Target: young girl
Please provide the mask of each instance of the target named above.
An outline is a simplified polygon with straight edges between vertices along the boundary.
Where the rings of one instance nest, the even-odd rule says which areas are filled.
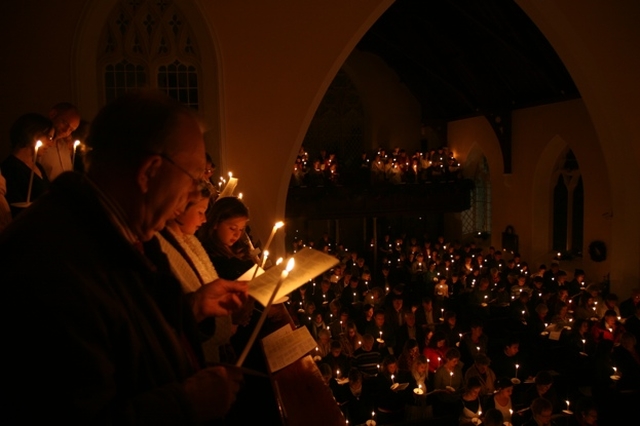
[[[224,197],[216,201],[209,211],[206,224],[202,227],[200,238],[216,269],[221,279],[235,280],[252,267],[255,263],[251,256],[249,243],[245,231],[249,217],[249,211],[239,198],[233,197]]]

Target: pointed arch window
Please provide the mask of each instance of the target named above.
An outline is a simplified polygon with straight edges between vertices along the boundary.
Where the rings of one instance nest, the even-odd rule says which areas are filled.
[[[553,251],[566,252],[575,255],[582,255],[584,210],[584,189],[581,174],[577,160],[573,152],[569,150],[561,160],[556,172],[557,177],[553,189]]]
[[[470,209],[461,213],[462,231],[462,235],[470,235],[479,232],[491,233],[491,190],[489,168],[488,162],[485,156],[482,156],[475,173],[474,180],[474,188],[471,192]]]
[[[360,94],[345,70],[340,70],[335,77],[324,96],[317,110],[304,138],[303,145],[306,151],[315,154],[323,150],[335,153],[346,169],[350,164],[361,156],[363,149],[364,110]]]
[[[98,63],[99,74],[98,79],[102,91],[103,101],[107,102],[129,91],[142,88],[160,89],[172,97],[195,109],[199,109],[201,78],[199,49],[191,27],[177,5],[171,0],[121,0],[116,3],[106,23],[101,36]]]

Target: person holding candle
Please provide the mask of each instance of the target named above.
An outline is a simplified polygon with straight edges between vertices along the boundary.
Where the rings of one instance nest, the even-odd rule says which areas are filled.
[[[172,272],[180,282],[185,294],[196,291],[199,287],[209,284],[217,279],[218,275],[209,257],[199,240],[195,237],[195,233],[206,220],[206,212],[209,206],[210,198],[215,188],[209,183],[203,180],[199,186],[196,194],[191,199],[182,213],[174,219],[167,222],[166,228],[157,234],[161,249],[167,256]],[[215,333],[203,342],[203,348],[206,362],[213,363],[225,362],[230,363],[235,361],[236,356],[230,345],[230,337],[233,331],[231,315],[215,317]]]
[[[332,340],[330,344],[330,353],[323,357],[321,363],[325,363],[329,365],[334,373],[334,377],[337,379],[343,379],[346,375],[351,367],[351,361],[347,355],[342,352],[342,345],[339,340]]]
[[[528,406],[537,398],[542,398],[550,402],[550,407],[553,415],[561,412],[563,407],[560,400],[557,395],[556,389],[553,385],[553,377],[548,370],[541,370],[536,375],[534,379],[534,386],[525,391],[522,397],[521,405]]]
[[[605,311],[605,313],[603,318],[598,322],[594,324],[591,330],[593,336],[596,344],[603,340],[610,340],[615,344],[619,343],[620,337],[625,331],[624,327],[618,319],[616,312],[612,310]]]
[[[484,353],[480,353],[475,356],[473,365],[470,366],[465,373],[464,377],[466,382],[473,377],[478,377],[482,386],[480,394],[482,396],[490,395],[494,393],[495,389],[496,376],[492,369],[489,366],[491,361]]]
[[[358,368],[358,370],[362,372],[365,378],[375,377],[379,372],[379,367],[382,362],[382,357],[379,351],[374,346],[374,342],[375,340],[373,336],[369,334],[362,335],[362,346],[354,351],[352,359],[352,366]]]
[[[492,367],[497,377],[507,376],[506,377],[518,378],[521,380],[528,378],[528,362],[524,364],[522,355],[520,353],[520,339],[516,336],[508,336],[505,340],[502,349],[490,354],[490,357],[492,361]],[[516,364],[519,367],[516,369]]]
[[[204,166],[204,138],[194,112],[161,94],[140,93],[124,95],[102,109],[93,122],[88,143],[91,148],[88,174],[65,173],[54,181],[48,192],[37,199],[23,219],[14,221],[0,235],[0,261],[7,305],[3,310],[2,331],[5,343],[13,349],[4,355],[11,368],[3,376],[3,383],[12,390],[5,398],[5,415],[29,424],[56,423],[91,424],[95,423],[132,424],[142,419],[150,423],[194,424],[222,418],[232,405],[243,375],[237,367],[205,367],[198,334],[212,316],[228,315],[246,300],[248,285],[219,279],[185,296],[154,235],[181,212],[195,189]],[[43,347],[47,348],[47,363],[38,362]]]
[[[395,334],[392,328],[385,322],[385,312],[381,309],[379,309],[374,312],[374,318],[373,323],[368,326],[365,333],[376,337],[378,350],[385,353],[392,353],[395,342]]]
[[[460,351],[454,347],[448,349],[445,355],[442,366],[437,369],[434,379],[434,389],[440,389],[449,391],[451,393],[459,392],[464,386],[464,376],[462,370],[462,365],[460,361]]]
[[[354,354],[362,345],[363,336],[358,333],[355,323],[347,319],[346,326],[345,328],[346,332],[341,335],[339,339],[342,345],[343,351],[347,357],[352,358]]]
[[[364,378],[362,373],[357,368],[351,368],[348,373],[347,377],[349,381],[346,386],[340,386],[337,391],[335,397],[346,419],[353,425],[361,425],[371,418],[371,414],[374,410],[374,394],[375,390],[372,383]]]
[[[487,353],[489,341],[487,336],[484,332],[483,322],[479,319],[473,318],[469,323],[470,332],[464,333],[461,339],[459,347],[462,355],[462,359],[467,365],[471,365],[475,356],[479,353]]]
[[[434,374],[440,366],[441,366],[448,348],[446,341],[446,335],[442,332],[437,332],[432,334],[431,338],[429,339],[426,347],[423,352],[429,363],[429,373]]]
[[[247,239],[245,231],[249,218],[249,210],[238,197],[225,197],[215,201],[207,214],[207,221],[201,228],[198,235],[204,247],[211,259],[220,277],[226,279],[236,279],[255,265]]]
[[[495,409],[489,409],[484,412],[483,423],[484,426],[511,426],[511,423],[507,423],[505,422],[502,414],[499,410]]]
[[[376,379],[376,386],[375,403],[380,417],[377,421],[381,424],[395,423],[403,420],[404,416],[404,411],[407,400],[410,396],[409,391],[412,395],[414,390],[407,388],[403,390],[399,389],[399,384],[408,382],[408,373],[399,371],[396,357],[392,355],[388,355],[384,360],[381,366],[381,370]]]
[[[509,377],[501,377],[495,382],[496,393],[486,399],[485,403],[483,405],[484,411],[494,408],[499,410],[502,414],[505,422],[514,423],[512,420],[512,416],[514,405],[511,397],[513,392],[514,386]]]
[[[60,102],[53,107],[50,111],[48,117],[52,122],[55,129],[55,133],[51,149],[45,150],[39,160],[49,180],[53,181],[57,176],[66,171],[72,171],[73,167],[72,160],[74,140],[70,140],[69,137],[79,126],[81,119],[76,107],[72,104],[67,102]]]
[[[444,322],[436,326],[436,331],[440,331],[444,333],[446,337],[448,347],[452,347],[456,345],[460,340],[463,332],[461,327],[457,324],[457,315],[455,311],[451,310],[447,310],[444,314]]]
[[[400,354],[398,357],[398,366],[399,370],[406,371],[411,371],[413,364],[418,356],[420,355],[419,347],[417,341],[414,339],[410,339],[406,341]]]
[[[531,418],[522,424],[522,426],[555,426],[555,422],[552,421],[553,408],[551,402],[544,398],[540,397],[533,400],[530,405]]]
[[[479,424],[482,417],[482,408],[480,398],[481,384],[477,378],[471,378],[464,388],[460,396],[459,403],[458,414],[459,425],[463,426]]]
[[[637,349],[637,341],[635,336],[628,332],[624,332],[621,336],[619,345],[613,348],[611,356],[613,364],[617,366],[618,372],[616,373],[620,375],[620,379],[617,383],[617,388],[628,393],[634,392],[637,394],[640,390],[640,355]]]
[[[36,154],[40,155],[52,146],[55,133],[52,121],[40,114],[31,113],[20,116],[12,125],[9,134],[9,139],[11,147],[11,154],[0,164],[0,168],[6,180],[6,192],[5,197],[10,206],[13,218],[25,208],[12,205],[16,203],[32,202],[45,192],[50,182],[43,167],[36,160]],[[37,141],[41,141],[41,146],[36,150]]]
[[[433,417],[432,406],[434,402],[434,394],[429,394],[428,389],[428,363],[425,355],[419,355],[416,359],[412,366],[408,389],[413,389],[413,397],[408,399],[405,409],[405,421],[422,420]]]

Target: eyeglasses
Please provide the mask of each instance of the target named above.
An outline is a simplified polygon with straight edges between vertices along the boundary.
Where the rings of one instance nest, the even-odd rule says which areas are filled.
[[[202,179],[194,177],[191,173],[181,166],[175,162],[175,161],[165,154],[161,153],[156,153],[156,155],[158,155],[164,159],[184,173],[191,178],[196,186],[200,185],[202,181]]]

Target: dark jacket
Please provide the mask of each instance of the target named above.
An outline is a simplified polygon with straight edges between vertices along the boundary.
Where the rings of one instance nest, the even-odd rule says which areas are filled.
[[[201,349],[193,337],[197,335],[193,317],[176,279],[169,273],[168,264],[155,264],[139,252],[119,233],[108,219],[91,186],[85,178],[72,172],[60,176],[51,186],[51,192],[44,195],[0,234],[0,269],[5,290],[2,329],[6,345],[12,349],[5,352],[5,362],[12,367],[4,371],[2,383],[6,389],[3,410],[7,418],[20,419],[24,424],[49,423],[80,424],[134,424],[139,423],[192,424],[193,416],[180,382],[193,373],[197,363],[185,355],[189,346],[196,359],[201,360]],[[162,263],[163,255],[154,252],[157,261]],[[148,249],[155,251],[157,245],[152,242]]]

